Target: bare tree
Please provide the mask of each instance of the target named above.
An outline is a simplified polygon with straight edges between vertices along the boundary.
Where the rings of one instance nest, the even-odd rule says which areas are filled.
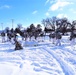
[[[5,30],[6,34],[10,29],[9,27],[6,27]]]
[[[17,23],[17,28],[21,29],[22,28],[22,24],[20,22],[18,25]]]
[[[41,21],[45,28],[46,26],[46,19],[44,19]]]
[[[72,27],[73,25],[76,30],[76,20],[75,20],[73,21],[72,22]]]
[[[51,18],[47,18],[42,20],[42,24],[47,28],[50,29],[55,30],[55,27],[57,18],[54,16]]]

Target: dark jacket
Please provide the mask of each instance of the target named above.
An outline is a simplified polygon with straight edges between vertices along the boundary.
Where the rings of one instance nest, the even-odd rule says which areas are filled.
[[[3,31],[1,34],[2,37],[5,37],[5,33]]]
[[[61,39],[62,37],[62,36],[59,32],[57,33],[56,34],[56,39]]]

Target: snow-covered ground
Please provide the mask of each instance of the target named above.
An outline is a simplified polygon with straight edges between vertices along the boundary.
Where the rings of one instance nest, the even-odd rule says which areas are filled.
[[[24,44],[22,44],[23,46],[23,50],[18,50],[16,51],[14,50],[15,46],[13,44],[9,42],[1,43],[1,36],[0,39],[0,75],[76,75],[76,50],[75,45],[71,45],[69,40],[68,39],[69,37],[67,36],[63,36],[61,41],[62,45],[61,46],[57,46],[53,45],[51,41],[48,40],[50,39],[47,39],[43,38],[45,39],[44,42],[39,42],[31,41],[27,42],[29,41],[23,42],[25,41],[19,41]],[[37,44],[33,46],[32,44]]]

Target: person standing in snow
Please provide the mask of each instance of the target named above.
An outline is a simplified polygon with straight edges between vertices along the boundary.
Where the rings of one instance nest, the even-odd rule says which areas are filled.
[[[55,32],[52,32],[49,36],[50,39],[52,39],[52,44],[55,44]]]
[[[61,45],[61,41],[62,35],[61,36],[60,32],[56,32],[56,45],[60,45],[59,46]]]
[[[71,43],[70,43],[72,46],[75,45],[75,39],[76,35],[74,30],[72,31],[71,32],[70,39]]]
[[[1,34],[2,38],[2,43],[6,42],[5,41],[5,33],[4,30]]]

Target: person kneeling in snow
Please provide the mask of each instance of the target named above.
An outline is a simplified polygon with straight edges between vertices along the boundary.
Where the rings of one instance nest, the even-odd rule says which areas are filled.
[[[15,41],[15,50],[18,50],[23,49],[23,48],[20,43],[16,40]]]

